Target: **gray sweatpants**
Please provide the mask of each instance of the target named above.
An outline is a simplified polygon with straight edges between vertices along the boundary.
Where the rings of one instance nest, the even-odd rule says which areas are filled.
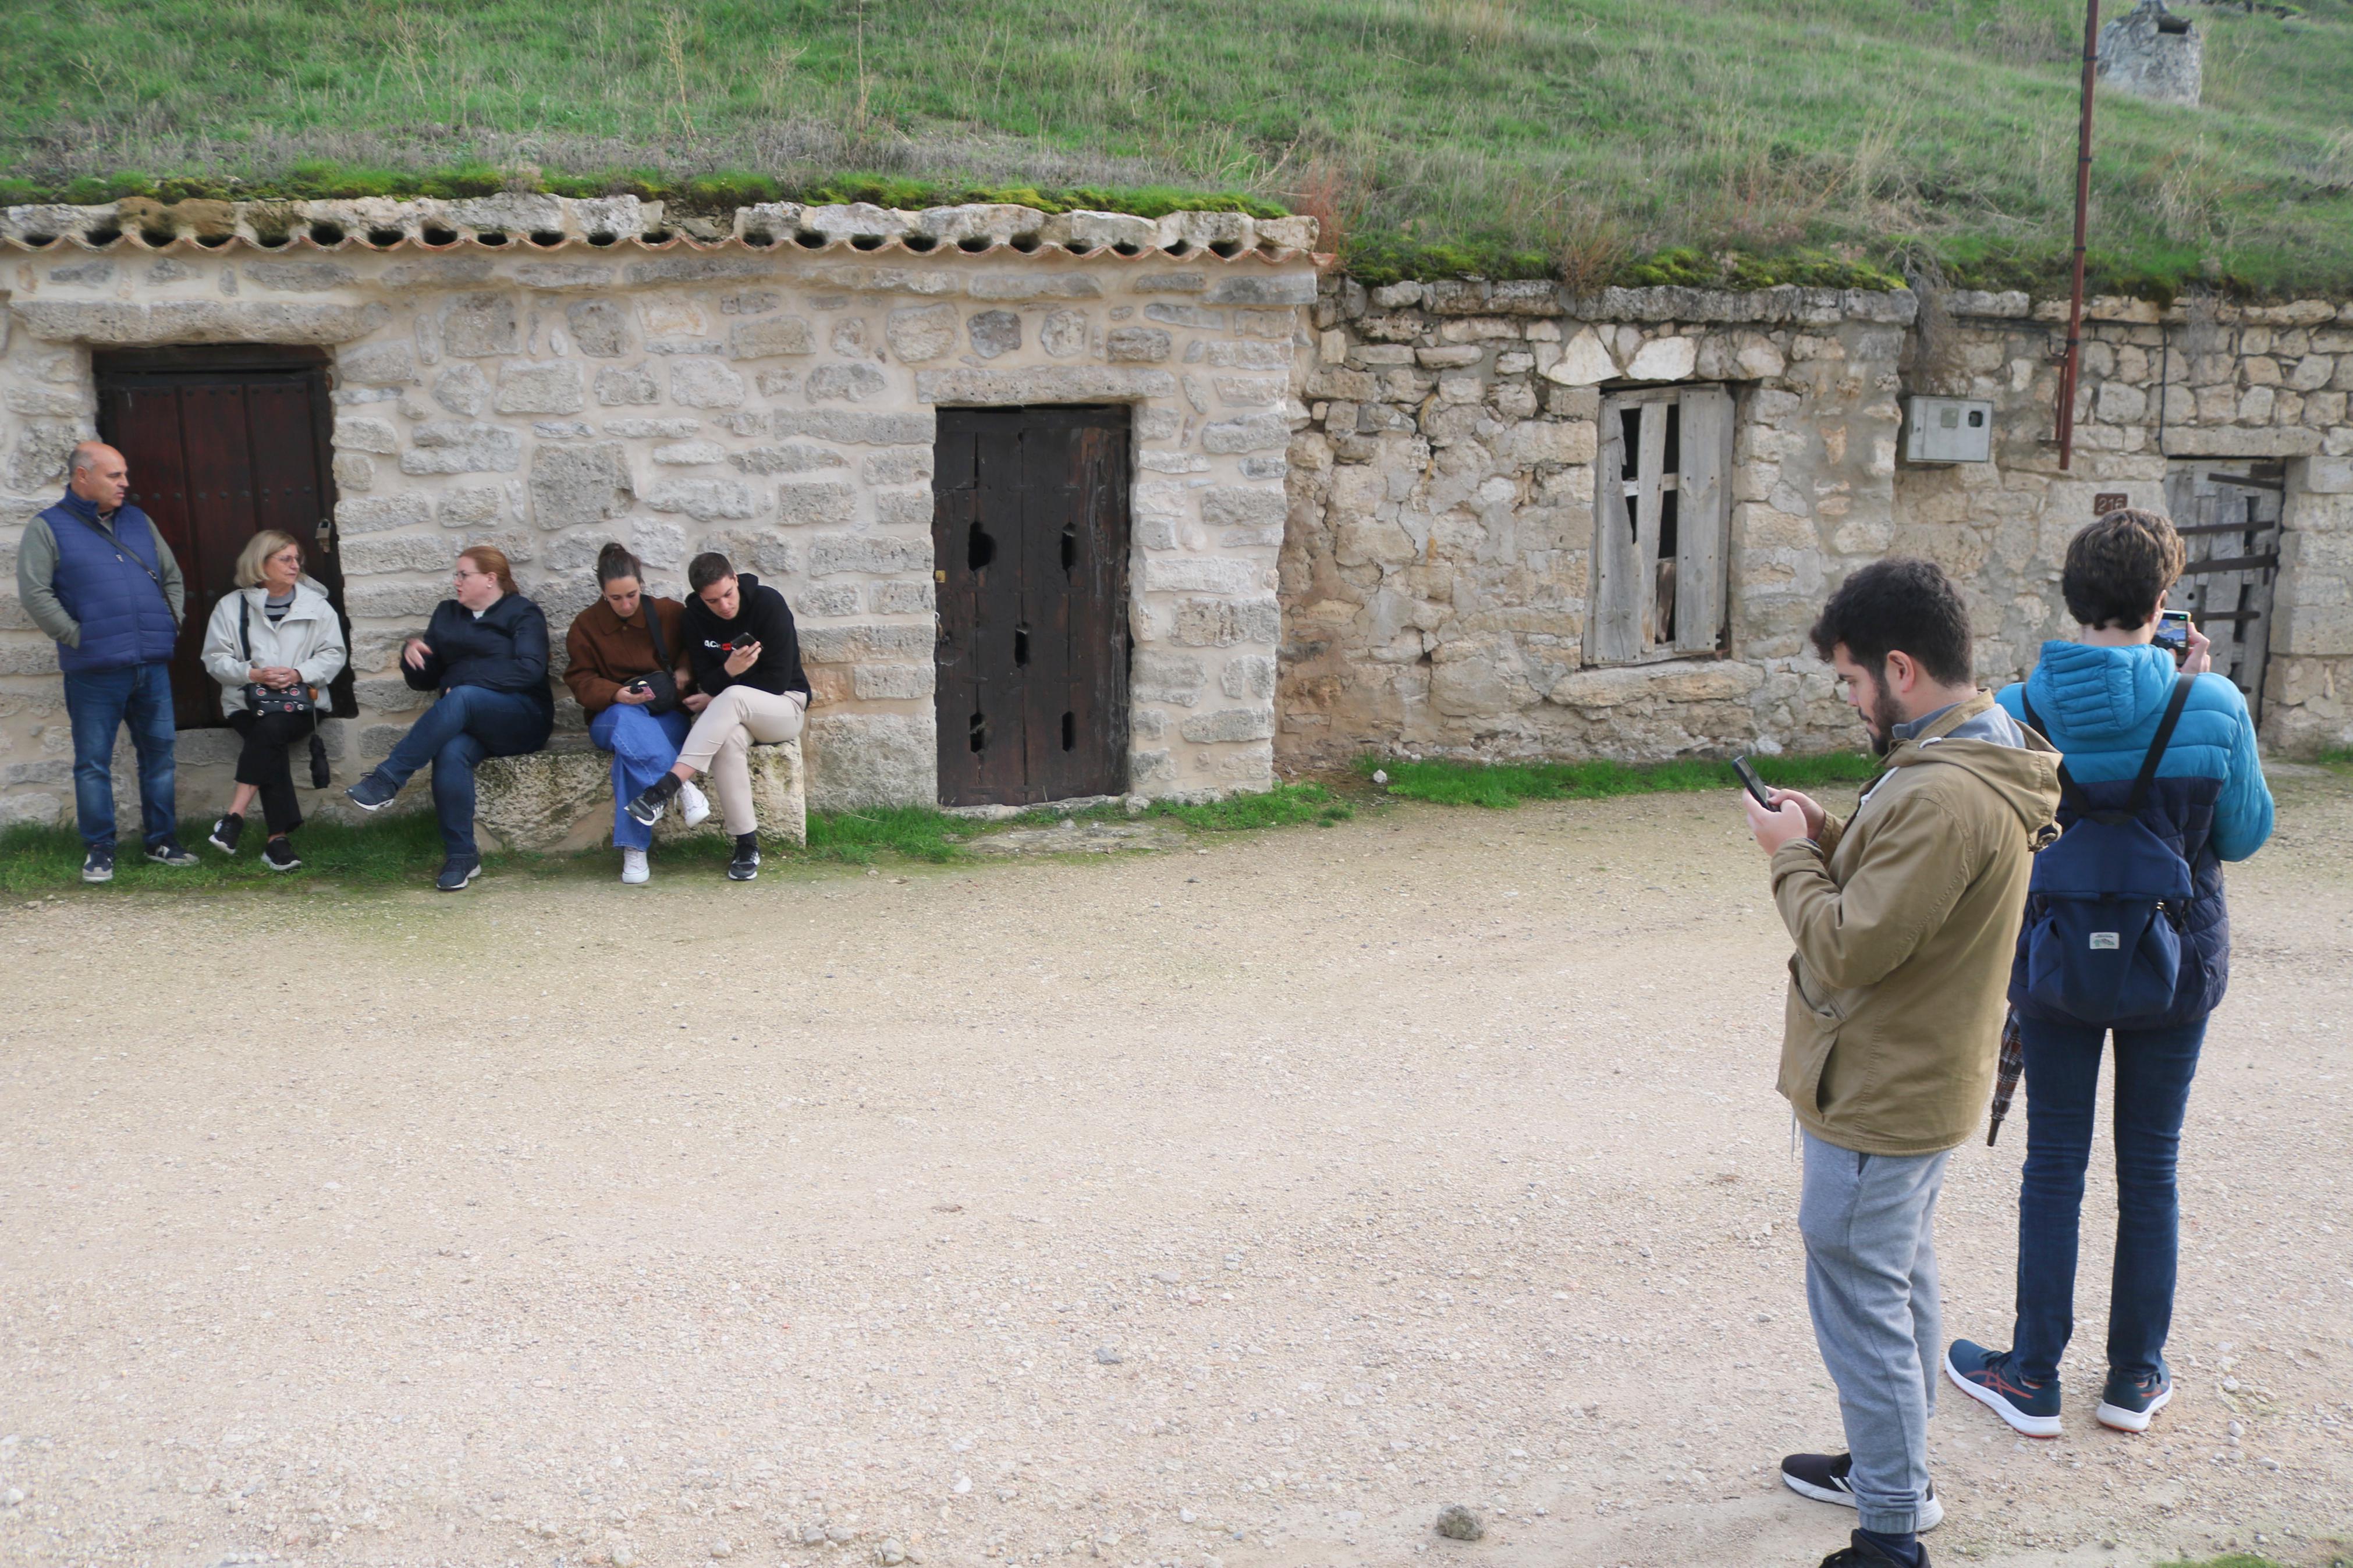
[[[1807,1133],[1799,1225],[1806,1247],[1808,1301],[1820,1354],[1837,1387],[1852,1468],[1850,1479],[1863,1528],[1889,1534],[1913,1531],[1927,1489],[1927,1423],[1934,1411],[1942,1350],[1938,1282],[1932,1239],[1933,1215],[1950,1152],[1921,1156],[1867,1155],[1830,1144]]]

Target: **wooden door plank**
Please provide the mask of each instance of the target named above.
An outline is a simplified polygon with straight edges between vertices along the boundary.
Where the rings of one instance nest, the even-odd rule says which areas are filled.
[[[976,513],[976,432],[962,410],[943,410],[939,416],[934,452],[934,583],[936,626],[934,703],[939,797],[944,805],[976,805],[977,766],[969,743],[970,718],[976,710],[972,641],[976,605],[973,580],[965,563],[965,542]]]
[[[1720,387],[1694,388],[1683,395],[1680,425],[1681,471],[1678,480],[1678,549],[1674,646],[1680,652],[1712,653],[1718,648],[1725,616],[1727,578],[1725,543],[1728,534],[1728,478],[1732,456],[1733,406],[1731,395]]]
[[[1659,559],[1665,428],[1669,405],[1662,401],[1647,401],[1641,405],[1637,457],[1638,491],[1635,500],[1636,590],[1634,595],[1639,618],[1637,653],[1647,652],[1659,642],[1655,589]]]
[[[1022,649],[1024,800],[1034,802],[1056,797],[1064,766],[1061,742],[1070,673],[1069,621],[1070,582],[1061,560],[1064,531],[1074,516],[1071,468],[1074,431],[1068,422],[1042,411],[1026,422],[1020,435],[1022,513],[1019,524],[1022,561],[1018,611]]]
[[[1124,793],[1127,786],[1127,727],[1128,641],[1125,577],[1129,427],[1124,411],[1114,410],[1082,432],[1079,449],[1078,554],[1072,576],[1072,647],[1075,678],[1071,685],[1077,763],[1067,787],[1079,795]]]
[[[980,424],[977,459],[976,521],[987,560],[975,568],[976,609],[975,636],[976,710],[983,717],[982,746],[977,758],[979,786],[992,804],[1018,804],[1022,800],[1025,773],[1025,683],[1015,658],[1015,634],[1019,623],[1023,499],[1019,425],[1002,416],[1009,411],[989,410]]]
[[[1623,405],[1609,399],[1603,404],[1596,475],[1596,519],[1592,590],[1586,640],[1586,662],[1592,665],[1634,658],[1639,651],[1641,627],[1634,593],[1636,557],[1631,519],[1624,492],[1625,447]]]

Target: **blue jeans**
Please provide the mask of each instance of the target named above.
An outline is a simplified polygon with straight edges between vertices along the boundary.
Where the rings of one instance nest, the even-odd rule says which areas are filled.
[[[474,833],[475,793],[473,768],[486,757],[524,754],[543,749],[552,730],[552,713],[546,706],[519,693],[463,685],[443,694],[411,728],[375,771],[396,789],[429,762],[433,766],[432,793],[446,853],[452,858],[473,858],[478,852]]]
[[[2116,1029],[2114,1138],[2117,1171],[2118,1216],[2112,1277],[2106,1354],[2110,1370],[2147,1375],[2157,1372],[2169,1329],[2177,1277],[2179,1209],[2176,1179],[2179,1134],[2206,1026],[2201,1018],[2191,1025],[2152,1030]],[[2021,1186],[2014,1349],[2021,1374],[2039,1381],[2054,1377],[2072,1332],[2080,1214],[2091,1143],[2105,1027],[2021,1017],[2028,1106],[2028,1144]]]
[[[62,677],[72,740],[78,828],[88,847],[111,849],[117,840],[111,765],[118,728],[128,723],[137,757],[144,844],[151,848],[175,837],[174,709],[167,663],[159,661],[100,671],[67,672]]]
[[[617,847],[643,849],[651,846],[652,829],[627,815],[624,805],[674,765],[690,727],[690,716],[681,710],[656,716],[649,714],[642,707],[616,703],[595,716],[588,730],[595,745],[612,753],[611,776],[615,805],[613,841]]]

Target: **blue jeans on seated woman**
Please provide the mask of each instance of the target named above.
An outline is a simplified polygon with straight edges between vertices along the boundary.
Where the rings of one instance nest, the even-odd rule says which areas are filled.
[[[2113,1131],[2116,1163],[2118,1214],[2109,1304],[2106,1353],[2109,1371],[2149,1375],[2158,1372],[2169,1329],[2177,1279],[2179,1208],[2176,1178],[2179,1134],[2206,1026],[2202,1018],[2186,1026],[2147,1030],[2116,1028]],[[2072,1335],[2079,1227],[2106,1027],[2021,1016],[2028,1107],[2028,1145],[2021,1182],[2013,1352],[2019,1372],[2031,1380],[2051,1380]]]
[[[643,707],[615,703],[591,720],[589,733],[595,745],[612,753],[611,776],[615,804],[614,843],[617,847],[643,849],[651,846],[652,829],[627,815],[625,805],[673,767],[690,728],[691,715],[678,710],[658,716],[649,714]]]
[[[461,685],[442,695],[414,725],[375,772],[396,789],[429,762],[433,766],[432,793],[447,855],[452,858],[474,858],[478,853],[474,832],[475,794],[473,769],[483,758],[524,754],[543,749],[552,730],[552,712],[546,704],[520,693]]]

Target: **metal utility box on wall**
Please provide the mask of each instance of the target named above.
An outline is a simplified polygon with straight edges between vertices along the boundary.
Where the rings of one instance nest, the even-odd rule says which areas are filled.
[[[1915,395],[1907,400],[1905,458],[1910,462],[1929,464],[1989,461],[1993,414],[1990,401]]]

